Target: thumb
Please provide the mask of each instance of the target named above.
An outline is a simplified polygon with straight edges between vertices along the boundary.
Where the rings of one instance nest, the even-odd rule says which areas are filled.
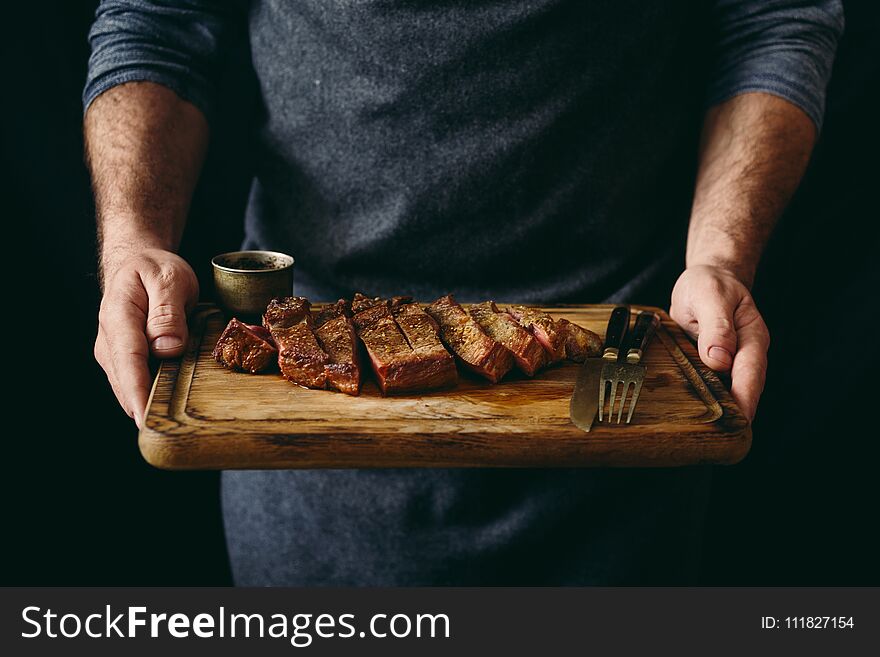
[[[735,303],[728,304],[722,296],[710,298],[705,298],[695,302],[692,311],[697,323],[697,344],[700,358],[708,367],[718,371],[726,371],[731,369],[737,348],[737,337],[734,322]]]
[[[159,358],[170,358],[180,356],[183,352],[188,337],[187,320],[187,313],[191,304],[190,286],[182,275],[166,274],[159,277],[148,277],[143,281],[149,297],[149,306],[145,330],[151,353]]]

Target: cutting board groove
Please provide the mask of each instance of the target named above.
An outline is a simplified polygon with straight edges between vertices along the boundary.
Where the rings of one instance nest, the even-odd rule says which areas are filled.
[[[571,424],[567,408],[579,366],[570,362],[542,371],[532,379],[516,374],[495,385],[464,374],[454,389],[418,395],[382,398],[374,381],[367,380],[359,397],[300,388],[282,380],[277,373],[254,375],[228,371],[212,360],[211,351],[226,322],[216,307],[200,305],[191,319],[189,348],[182,358],[163,362],[156,377],[139,443],[144,458],[155,466],[168,469],[237,469],[404,467],[472,467],[673,466],[707,463],[737,463],[750,448],[751,428],[716,375],[701,363],[692,344],[670,318],[661,310],[662,323],[644,356],[648,372],[632,425],[597,425],[587,434]],[[602,334],[612,306],[552,306],[545,310]]]

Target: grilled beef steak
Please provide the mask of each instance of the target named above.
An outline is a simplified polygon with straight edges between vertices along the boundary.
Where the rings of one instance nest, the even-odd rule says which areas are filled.
[[[277,358],[278,352],[268,331],[260,326],[249,325],[232,318],[219,338],[213,351],[213,356],[218,363],[231,369],[246,371],[252,373],[257,373],[268,369]]]
[[[332,360],[320,346],[312,330],[312,321],[309,301],[302,297],[286,297],[272,300],[269,304],[263,318],[263,324],[270,332],[279,350],[279,365],[282,375],[290,381],[299,385],[312,388],[324,388],[326,383],[325,366]]]
[[[437,322],[443,342],[461,361],[465,366],[494,383],[500,380],[513,366],[513,355],[507,348],[487,335],[480,326],[462,306],[455,301],[452,295],[447,295],[427,306],[426,311]]]
[[[530,331],[525,329],[514,319],[509,314],[499,311],[494,302],[488,301],[479,304],[471,305],[469,309],[470,315],[480,326],[487,335],[511,351],[517,367],[529,376],[533,376],[538,369],[546,362],[545,350]]]
[[[564,352],[567,359],[577,362],[582,362],[587,358],[598,356],[602,352],[603,342],[602,338],[595,333],[565,319],[558,319],[556,325],[558,330],[564,337]]]
[[[396,306],[392,312],[390,300],[376,298],[372,299],[356,293],[351,307],[356,311],[354,322],[358,336],[366,348],[372,368],[383,395],[444,388],[455,383],[457,376],[455,363],[438,338],[437,329],[428,316],[413,304],[406,304],[404,298],[398,298]]]
[[[361,383],[360,344],[365,349],[383,395],[429,390],[452,386],[458,379],[454,355],[465,367],[496,383],[515,365],[531,377],[541,366],[565,357],[579,362],[601,351],[601,339],[594,333],[563,319],[556,320],[538,309],[517,305],[502,313],[491,300],[465,309],[448,294],[423,309],[409,297],[371,298],[358,293],[350,303],[342,299],[313,314],[308,300],[302,297],[273,298],[263,317],[263,327],[247,325],[233,318],[215,345],[214,358],[226,367],[253,372],[265,370],[276,356],[283,377],[299,385],[312,388],[330,387],[357,396]]]
[[[352,312],[356,315],[370,308],[383,307],[387,308],[389,304],[388,300],[377,297],[371,298],[360,293],[356,293],[353,298],[351,304]]]
[[[314,329],[318,329],[326,323],[341,316],[351,317],[351,306],[349,302],[344,299],[340,299],[335,303],[327,306],[316,314],[312,312],[312,324]]]
[[[353,322],[350,317],[349,304],[344,300],[340,300],[335,304],[329,306],[317,314],[314,320],[314,333],[322,349],[329,356],[329,361],[324,367],[327,385],[349,395],[357,395],[360,389],[361,377],[359,347]]]
[[[409,366],[413,376],[419,380],[418,387],[434,389],[453,385],[457,380],[457,372],[453,356],[444,347],[440,339],[437,323],[416,303],[401,303],[394,308],[393,315],[413,352],[413,364]]]
[[[508,311],[522,326],[530,331],[540,343],[545,350],[548,363],[555,363],[565,358],[565,336],[560,332],[554,319],[548,314],[535,308],[518,305],[509,307]]]
[[[358,310],[353,319],[358,335],[365,347],[373,370],[383,395],[434,389],[448,386],[456,382],[457,374],[451,356],[444,350],[437,337],[436,329],[417,319],[415,309],[409,310],[403,305],[395,309],[401,316],[402,325],[394,318],[389,300],[369,299],[358,293],[352,303],[352,308]],[[429,328],[433,331],[433,346]],[[436,349],[438,344],[442,352]],[[410,343],[408,336],[415,344]]]

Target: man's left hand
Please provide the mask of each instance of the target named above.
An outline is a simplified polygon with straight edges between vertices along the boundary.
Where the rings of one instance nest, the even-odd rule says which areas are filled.
[[[687,268],[679,278],[672,292],[670,315],[689,335],[697,340],[699,355],[706,365],[716,371],[730,371],[732,381],[731,392],[738,405],[750,421],[754,418],[760,396],[764,387],[770,338],[768,329],[756,306],[747,286],[730,270],[717,266],[698,265]]]

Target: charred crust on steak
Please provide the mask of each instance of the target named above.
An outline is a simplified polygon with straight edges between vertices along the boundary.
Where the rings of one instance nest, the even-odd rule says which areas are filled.
[[[313,328],[316,330],[328,322],[342,316],[350,318],[352,315],[350,302],[344,299],[339,299],[338,301],[325,307],[319,312],[313,315]]]
[[[263,327],[246,324],[233,317],[227,325],[218,340],[212,353],[215,360],[225,367],[235,370],[245,371],[255,374],[269,369],[277,358],[278,351],[269,333]]]
[[[341,299],[314,312],[305,297],[278,297],[269,302],[261,326],[248,325],[233,317],[219,338],[211,355],[223,366],[254,373],[267,370],[276,358],[283,377],[309,389],[330,387],[351,395],[359,394],[363,371],[361,349],[365,352],[383,395],[431,390],[453,386],[457,379],[456,361],[495,384],[515,365],[530,377],[543,365],[566,358],[580,362],[601,352],[602,340],[598,335],[564,319],[556,320],[537,308],[516,305],[501,311],[492,300],[464,307],[448,294],[424,308],[405,295],[387,299],[356,294],[351,301]]]
[[[501,312],[493,301],[487,301],[479,304],[474,304],[469,307],[469,312],[471,316],[490,337],[505,346],[512,354],[517,367],[528,376],[533,376],[547,361],[544,349],[532,333],[521,326],[512,316],[505,312]]]
[[[525,328],[530,331],[541,344],[546,352],[548,363],[554,363],[565,359],[565,336],[559,331],[556,321],[548,314],[536,308],[519,305],[513,305],[508,308],[507,312]]]
[[[364,346],[381,391],[384,395],[432,390],[453,385],[458,380],[454,360],[442,345],[433,322],[417,305],[398,302],[393,311],[391,302],[377,297],[372,299],[357,293],[351,303],[355,313],[353,320],[359,338]]]
[[[263,326],[269,330],[284,328],[305,322],[310,326],[312,321],[310,312],[311,306],[310,302],[305,297],[283,297],[271,299],[263,316]]]
[[[598,356],[602,352],[603,340],[599,335],[563,318],[557,321],[557,330],[564,336],[564,351],[566,359],[582,363],[585,359]]]
[[[456,302],[452,294],[440,298],[425,308],[426,312],[437,322],[442,340],[449,350],[453,352],[464,366],[494,383],[500,380],[513,366],[513,354],[504,346],[489,336],[462,306]]]
[[[274,298],[269,304],[263,318],[263,324],[270,332],[278,348],[279,353],[278,360],[282,375],[291,382],[308,388],[323,388],[326,384],[325,366],[330,362],[330,357],[321,347],[312,330],[311,306],[309,301],[302,297]]]
[[[315,335],[322,349],[329,356],[329,362],[324,366],[326,382],[329,386],[347,394],[354,395],[359,394],[361,382],[361,372],[359,350],[359,344],[347,302],[341,300],[318,315],[315,321]]]

